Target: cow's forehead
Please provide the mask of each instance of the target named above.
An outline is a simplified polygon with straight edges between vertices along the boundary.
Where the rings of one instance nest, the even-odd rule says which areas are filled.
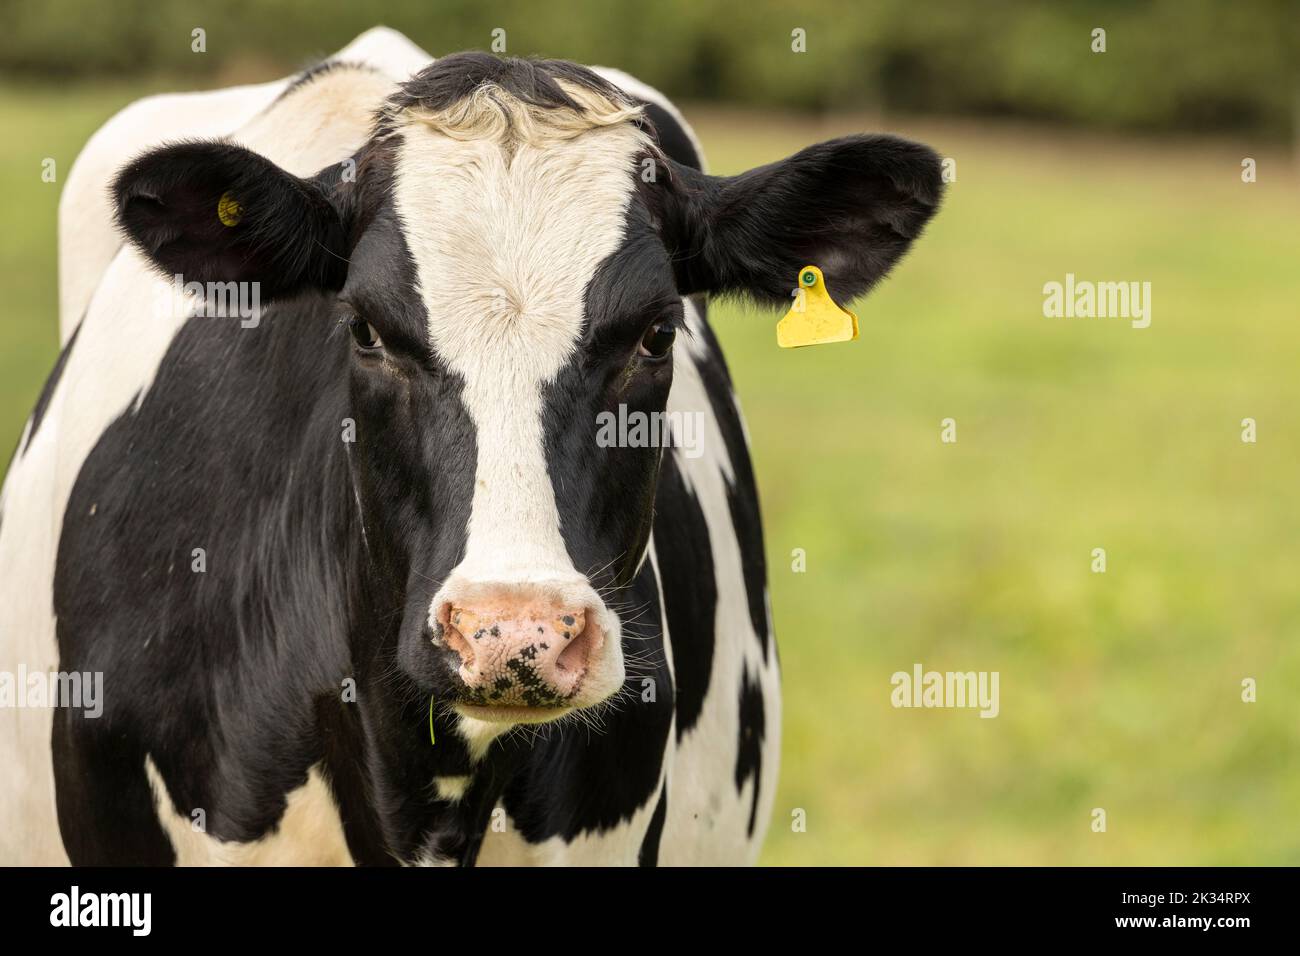
[[[416,272],[416,289],[427,311],[430,344],[436,355],[467,379],[513,373],[536,384],[552,376],[570,355],[583,329],[585,290],[601,262],[617,250],[625,235],[637,161],[647,148],[647,136],[629,121],[595,126],[572,135],[491,135],[462,138],[412,115],[397,127],[392,199]]]

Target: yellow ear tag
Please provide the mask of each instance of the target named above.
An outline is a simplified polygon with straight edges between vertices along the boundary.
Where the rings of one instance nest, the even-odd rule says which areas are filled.
[[[809,265],[800,270],[798,281],[799,285],[794,304],[777,325],[777,344],[783,348],[794,348],[812,345],[850,341],[859,337],[858,316],[834,303],[827,290],[821,270],[817,266]]]
[[[228,227],[232,227],[238,224],[242,217],[242,206],[228,193],[223,193],[218,202],[217,209],[218,217],[222,224]]]

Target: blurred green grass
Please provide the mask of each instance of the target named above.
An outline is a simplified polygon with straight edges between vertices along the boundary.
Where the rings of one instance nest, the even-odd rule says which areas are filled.
[[[1291,159],[1247,143],[1100,139],[1065,130],[843,117],[817,119],[688,109],[716,172],[731,172],[781,157],[819,138],[862,129],[890,129],[930,143],[958,163],[943,211],[895,274],[858,306],[863,336],[853,344],[786,352],[776,349],[773,317],[724,303],[713,312],[749,423],[766,519],[772,597],[785,677],[783,774],[764,862],[776,864],[1300,864],[1300,706],[1300,617],[1298,359],[1297,174]],[[57,159],[60,183],[88,134],[145,88],[99,86],[0,93],[0,179],[6,199],[0,236],[0,444],[12,449],[56,352],[55,215],[59,186],[40,182],[42,158]],[[999,670],[1002,713],[985,721],[972,711],[892,709],[889,676],[918,662],[933,670]],[[1138,331],[1121,319],[1044,319],[1041,287],[1070,271],[1081,279],[1152,282],[1153,325]],[[1259,182],[1240,182],[1241,157],[1259,160]],[[1240,442],[1242,418],[1258,419],[1259,444]],[[1108,573],[1090,573],[1092,548],[1107,548]],[[1242,678],[1258,680],[1259,703],[1240,702]],[[957,444],[939,442],[941,419],[957,420]],[[1091,832],[1092,807],[1108,810],[1108,832]],[[791,572],[793,548],[807,550],[807,572]],[[791,831],[793,809],[806,810],[807,832]]]

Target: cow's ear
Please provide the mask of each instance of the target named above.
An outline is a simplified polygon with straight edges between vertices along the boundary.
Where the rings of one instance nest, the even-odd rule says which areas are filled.
[[[741,293],[772,304],[788,304],[802,266],[820,266],[831,294],[844,302],[866,291],[889,271],[937,210],[942,194],[940,158],[925,146],[887,135],[844,137],[814,145],[782,161],[729,177],[713,177],[671,162],[666,181],[649,188],[665,242],[669,249],[681,293]]]
[[[264,299],[309,288],[340,289],[346,276],[346,233],[343,214],[332,202],[323,182],[295,177],[249,149],[222,142],[189,142],[158,148],[136,159],[121,171],[112,186],[119,227],[166,275],[180,275],[188,282],[258,282]]]

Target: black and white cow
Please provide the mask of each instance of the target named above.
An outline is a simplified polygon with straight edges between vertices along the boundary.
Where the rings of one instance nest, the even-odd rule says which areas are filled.
[[[237,125],[189,140],[184,109],[145,136],[125,121],[79,166],[116,171],[101,203],[127,240],[118,246],[98,222],[61,252],[67,342],[15,452],[0,503],[0,669],[103,674],[102,714],[71,706],[0,711],[0,863],[746,863],[756,859],[771,811],[779,752],[780,700],[757,499],[742,421],[703,298],[731,292],[782,305],[801,265],[818,263],[837,298],[858,296],[889,270],[938,207],[939,162],[929,149],[888,136],[855,136],[824,143],[738,177],[707,176],[692,132],[661,96],[619,72],[463,53],[414,69],[406,39],[386,33],[290,82],[240,93]],[[596,440],[598,416],[619,409],[699,415],[698,449],[610,446]],[[166,293],[178,275],[186,282],[246,284],[266,305],[256,324],[197,313],[193,298]],[[127,146],[135,129],[135,147],[174,137],[121,167],[105,159]]]

